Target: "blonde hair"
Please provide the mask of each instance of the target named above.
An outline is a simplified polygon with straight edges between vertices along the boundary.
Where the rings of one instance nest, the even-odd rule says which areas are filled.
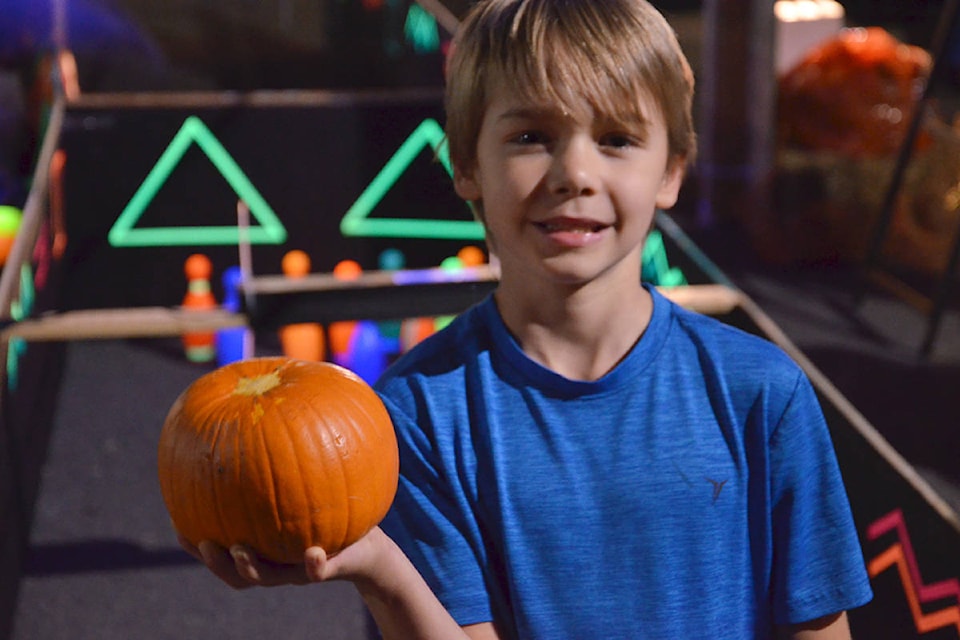
[[[670,155],[690,163],[695,155],[696,141],[692,116],[694,76],[669,23],[647,0],[483,0],[474,6],[458,29],[446,70],[446,132],[452,164],[462,171],[472,171],[480,128],[487,105],[487,93],[493,82],[505,82],[509,88],[536,102],[550,102],[571,113],[586,102],[599,115],[645,123],[650,117],[642,111],[652,103],[666,123]]]

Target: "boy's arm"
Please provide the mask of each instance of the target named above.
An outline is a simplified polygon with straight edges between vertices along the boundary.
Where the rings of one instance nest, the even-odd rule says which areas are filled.
[[[500,637],[492,623],[488,622],[461,627],[471,640],[500,640]]]
[[[185,549],[199,559],[222,581],[235,588],[241,589],[253,586],[272,586],[288,584],[304,584],[339,579],[353,582],[377,624],[384,640],[456,640],[498,640],[498,636],[491,622],[461,628],[438,600],[420,574],[400,549],[378,526],[363,538],[334,556],[328,557],[322,549],[315,547],[305,552],[303,565],[275,565],[260,560],[248,549],[237,547],[226,550],[208,542],[202,542],[199,549],[180,539]]]
[[[352,566],[352,558],[338,564],[341,553],[307,570],[312,579],[323,580],[341,578],[353,580],[376,623],[384,640],[427,639],[445,640],[459,638],[474,640],[499,640],[491,622],[462,628],[456,623],[400,548],[378,527],[360,542],[373,542],[380,549],[369,557],[375,564],[362,568],[359,575],[353,575],[358,567]]]
[[[785,640],[850,640],[851,636],[846,611],[835,614],[804,623],[785,627],[780,630],[779,636]]]

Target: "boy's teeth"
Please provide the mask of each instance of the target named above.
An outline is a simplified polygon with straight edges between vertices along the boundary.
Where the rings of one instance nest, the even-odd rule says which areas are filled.
[[[541,225],[546,231],[551,232],[562,231],[584,233],[599,231],[601,225],[585,224],[552,223],[548,222]]]

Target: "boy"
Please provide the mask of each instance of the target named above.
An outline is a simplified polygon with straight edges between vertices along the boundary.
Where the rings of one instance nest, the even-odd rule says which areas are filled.
[[[501,266],[497,291],[397,363],[376,386],[397,427],[401,450],[401,483],[394,506],[383,525],[329,560],[320,549],[307,550],[304,567],[270,567],[239,547],[230,556],[206,542],[201,545],[206,564],[235,587],[342,578],[354,580],[386,638],[772,638],[848,638],[845,611],[870,600],[869,583],[826,426],[811,387],[796,365],[774,346],[711,319],[684,311],[639,282],[641,251],[656,209],[672,207],[695,149],[691,112],[693,76],[664,17],[643,0],[491,0],[478,2],[460,28],[448,67],[447,130],[457,193],[473,204]]]

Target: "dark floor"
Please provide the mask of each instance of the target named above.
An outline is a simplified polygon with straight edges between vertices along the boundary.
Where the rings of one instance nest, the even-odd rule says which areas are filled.
[[[225,587],[177,546],[159,492],[156,477],[157,437],[166,412],[179,392],[207,368],[186,362],[176,344],[162,341],[75,342],[69,345],[61,392],[32,531],[26,571],[22,579],[13,635],[17,640],[102,640],[216,638],[323,638],[351,640],[366,638],[366,614],[351,584],[337,583],[310,589],[282,588],[237,592]]]

